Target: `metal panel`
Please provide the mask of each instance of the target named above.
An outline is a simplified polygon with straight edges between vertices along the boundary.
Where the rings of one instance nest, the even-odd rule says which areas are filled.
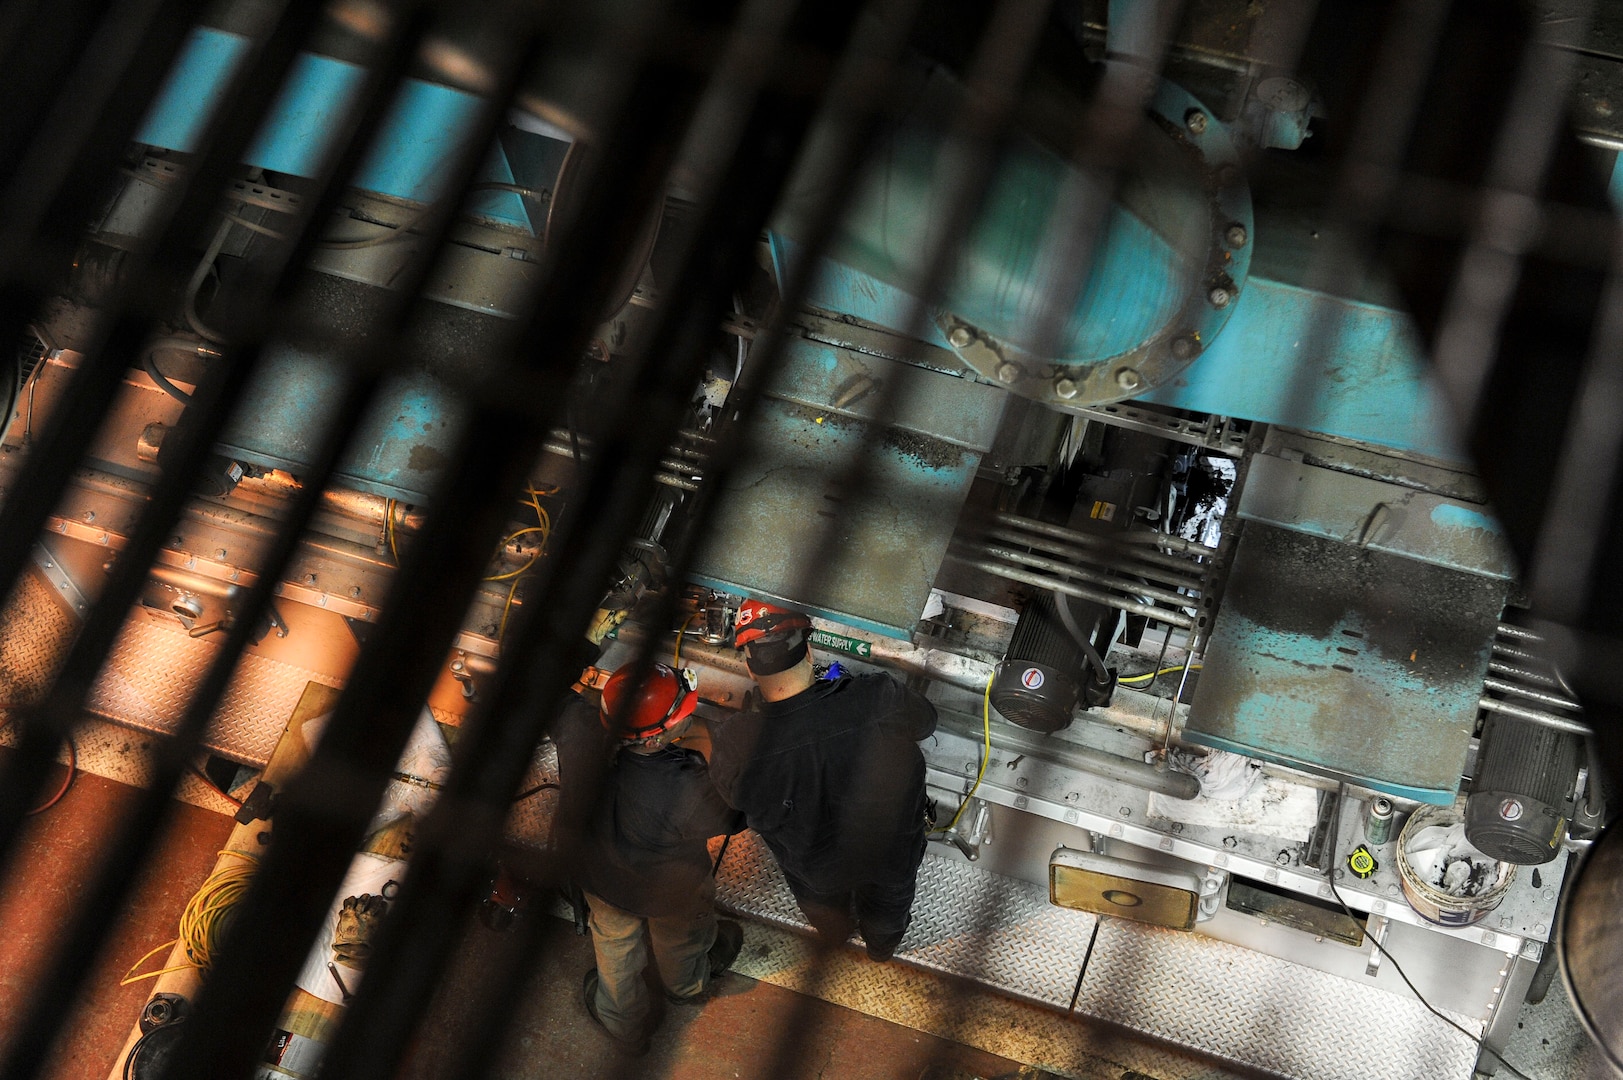
[[[353,186],[420,203],[431,202],[441,194],[446,167],[481,103],[476,96],[442,85],[409,78],[377,132]],[[365,68],[330,57],[304,52],[297,57],[261,129],[245,155],[245,163],[271,171],[306,177],[315,175],[334,143],[334,118],[342,114],[364,85]],[[137,142],[188,153],[196,151],[214,104],[235,68],[247,60],[249,39],[220,29],[197,27],[137,133]],[[529,229],[529,218],[516,194],[501,192],[475,196],[473,212]],[[500,146],[493,149],[481,178],[508,183],[515,180]]]
[[[1266,455],[1257,455],[1250,461],[1239,508],[1239,515],[1305,533],[1446,567],[1501,578],[1515,577],[1514,559],[1497,520],[1484,507],[1377,480]]]
[[[1368,1080],[1372,1077],[1468,1078],[1477,1056],[1475,1043],[1432,1016],[1419,1002],[1199,935],[1104,919],[1101,923],[1077,1001],[1077,1011],[1225,1059],[1287,1076],[1327,1080]],[[1456,1013],[1450,1018],[1472,1032],[1481,1031],[1481,1022]]]
[[[1457,791],[1505,589],[1504,582],[1250,522],[1241,537],[1189,717],[1186,739],[1340,777],[1409,799],[1447,804]]]
[[[459,430],[459,412],[441,380],[419,370],[390,379],[351,442],[352,449],[339,469],[349,486],[375,494],[424,503],[447,464]],[[267,351],[248,396],[255,408],[235,416],[221,443],[227,451],[239,453],[247,460],[300,474],[312,458],[314,445],[327,423],[343,379],[330,360],[284,347]]]
[[[1427,370],[1417,332],[1408,317],[1392,308],[1344,299],[1252,275],[1228,325],[1196,363],[1142,399],[1184,409],[1295,427],[1400,449],[1450,461],[1465,460],[1451,416]]]
[[[1006,395],[1002,390],[976,382],[811,342],[792,342],[784,374],[751,420],[750,447],[732,472],[715,524],[695,565],[695,579],[729,592],[776,597],[845,623],[894,637],[908,637],[923,609],[984,450],[990,446]],[[895,403],[892,419],[868,447],[871,409],[886,397]],[[843,480],[866,453],[861,484],[847,488]]]

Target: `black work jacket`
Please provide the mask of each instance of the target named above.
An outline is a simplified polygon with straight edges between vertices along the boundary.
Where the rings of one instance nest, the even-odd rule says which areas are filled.
[[[593,707],[577,700],[567,707],[553,736],[559,751],[560,799],[555,840],[573,864],[579,887],[628,912],[648,917],[685,914],[702,910],[712,902],[714,885],[707,840],[743,828],[742,818],[722,801],[711,784],[703,755],[677,745],[647,755],[619,747],[604,730]]]
[[[740,810],[773,851],[785,873],[817,891],[837,891],[865,884],[898,884],[913,878],[924,843],[925,763],[917,742],[935,731],[936,709],[924,698],[885,673],[818,682],[799,694],[778,702],[755,702],[732,718],[712,722],[711,777],[727,803]]]

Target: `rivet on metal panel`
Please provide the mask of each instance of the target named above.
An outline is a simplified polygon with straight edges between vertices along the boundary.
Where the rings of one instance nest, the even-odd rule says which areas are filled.
[[[1026,809],[1029,800],[1025,796],[1020,796],[1015,799],[1014,805],[1018,809]]]
[[[1490,930],[1484,930],[1481,935],[1481,941],[1483,945],[1493,947],[1497,942],[1497,934]]]
[[[1078,821],[1078,816],[1076,812],[1072,810],[1067,810],[1064,815],[1065,823],[1074,824]]]
[[[1124,828],[1120,825],[1111,825],[1110,834],[1113,837],[1120,838],[1124,836]]]
[[[1551,900],[1555,899],[1555,892],[1551,889],[1545,889],[1542,894],[1542,898],[1545,900]]]
[[[1537,923],[1534,927],[1535,932],[1539,934],[1543,934],[1547,932],[1547,925],[1543,923]]]

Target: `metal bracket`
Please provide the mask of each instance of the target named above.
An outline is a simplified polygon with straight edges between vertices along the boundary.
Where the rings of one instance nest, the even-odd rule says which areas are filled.
[[[1366,976],[1377,977],[1383,954],[1381,950],[1390,922],[1386,916],[1370,914],[1365,931],[1371,940],[1370,956],[1365,971]]]

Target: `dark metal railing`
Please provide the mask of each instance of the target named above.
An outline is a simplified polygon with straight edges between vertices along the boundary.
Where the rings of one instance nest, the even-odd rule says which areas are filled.
[[[1054,14],[1047,2],[1012,0],[946,14],[916,0],[854,2],[629,3],[606,10],[396,1],[369,7],[366,21],[307,2],[261,5],[250,60],[227,85],[166,217],[105,304],[104,325],[45,421],[0,517],[0,592],[14,592],[36,542],[150,337],[161,334],[247,148],[299,53],[341,24],[368,61],[364,88],[338,122],[340,149],[305,189],[304,211],[277,225],[287,238],[211,316],[227,341],[192,395],[134,528],[50,687],[38,701],[11,703],[18,745],[0,764],[0,880],[15,871],[23,826],[194,486],[273,342],[315,322],[299,290],[316,239],[347,191],[402,80],[452,53],[492,88],[445,170],[447,195],[413,225],[428,255],[407,264],[364,342],[333,345],[342,388],[274,536],[176,730],[159,744],[154,779],[120,822],[26,1009],[0,1040],[5,1080],[41,1076],[111,930],[172,816],[173,794],[412,323],[454,220],[507,107],[563,57],[588,57],[595,96],[566,200],[556,191],[537,289],[486,373],[454,384],[461,431],[317,750],[277,801],[274,838],[235,917],[241,927],[217,956],[164,1076],[214,1080],[251,1074],[508,522],[512,505],[563,425],[584,435],[570,500],[503,639],[502,658],[462,728],[449,781],[419,831],[407,878],[324,1058],[323,1077],[393,1077],[455,950],[462,918],[479,899],[512,797],[580,668],[580,638],[669,467],[693,392],[814,123],[825,112],[843,117],[820,171],[835,181],[801,218],[800,251],[762,325],[697,474],[678,478],[686,515],[669,553],[672,581],[690,571],[749,437],[748,421],[784,358],[786,341],[894,105],[886,95],[910,42],[938,18],[972,25],[964,102],[944,141],[942,217],[905,323],[920,338],[953,277],[958,251],[991,186]],[[151,0],[104,6],[66,1],[0,13],[0,342],[14,341],[69,278],[76,249],[202,5]],[[1461,15],[1446,4],[1413,2],[1371,19],[1372,80],[1334,178],[1332,214],[1361,248],[1337,244],[1309,277],[1321,281],[1382,258],[1414,275],[1393,225],[1412,131]],[[592,402],[592,416],[565,418],[567,394],[605,304],[615,299],[687,138],[713,167],[699,175],[646,343]],[[1608,761],[1619,763],[1615,713],[1623,698],[1603,659],[1620,634],[1577,600],[1573,583],[1602,578],[1593,542],[1512,529],[1552,609],[1589,646],[1565,661]],[[457,1047],[455,1076],[488,1076],[544,939],[539,924],[521,922]],[[1076,190],[1051,216],[1055,257],[1066,264],[1036,336],[1051,341],[1084,285],[1105,211]],[[1615,490],[1616,470],[1582,459],[1592,443],[1614,458],[1623,421],[1598,405],[1575,410],[1553,509],[1588,538],[1611,522],[1578,510],[1571,485],[1587,477]],[[1135,150],[1112,82],[1082,117],[1079,156],[1101,177],[1118,176]],[[1530,54],[1505,120],[1538,150],[1565,137]],[[903,411],[902,379],[878,387],[866,436],[835,482],[855,500],[871,481],[886,421]],[[1600,315],[1586,376],[1567,380],[1565,405],[1613,386],[1613,289],[1594,289],[1584,316]],[[1528,369],[1542,354],[1520,347],[1513,282],[1486,324],[1505,328],[1475,389]],[[1155,562],[1174,589],[1139,588],[1165,604],[1109,603],[1192,628],[1175,587],[1205,588],[1185,560],[1134,550],[1120,559]],[[807,580],[783,583],[792,596],[844,559],[836,516],[804,526]],[[790,1075],[809,1027],[799,1015],[783,1023],[761,1075]],[[1500,507],[1514,505],[1534,475],[1483,460]],[[1116,566],[1082,572],[1024,552],[1023,565],[1106,585]],[[673,589],[653,606],[652,625],[671,625],[678,597]],[[1468,415],[1483,425],[1501,415],[1470,391]],[[1542,176],[1518,176],[1510,188],[1532,200]],[[1434,308],[1425,326],[1440,336],[1459,329]],[[1316,325],[1302,352],[1325,346],[1332,328]],[[1574,273],[1599,274],[1587,254],[1570,260]],[[987,515],[982,531],[1024,521]],[[1463,247],[1458,221],[1436,228]],[[650,664],[658,634],[635,663]]]

